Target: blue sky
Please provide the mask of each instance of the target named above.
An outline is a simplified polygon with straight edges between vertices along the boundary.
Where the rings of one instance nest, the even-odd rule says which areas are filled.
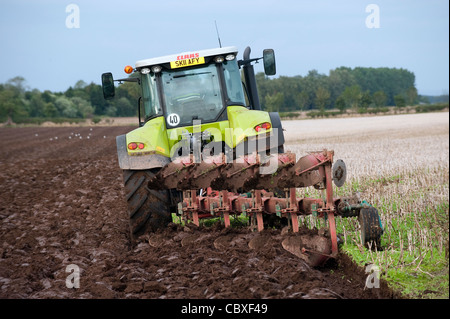
[[[305,76],[312,68],[327,76],[330,70],[341,66],[354,67],[387,67],[404,68],[415,73],[418,93],[436,95],[449,94],[449,2],[445,0],[345,0],[248,0],[210,0],[188,1],[170,0],[128,1],[42,0],[0,0],[0,84],[16,76],[24,77],[29,88],[42,90],[64,91],[78,81],[100,83],[101,73],[111,71],[117,77],[127,76],[122,70],[126,64],[133,65],[138,60],[176,53],[218,47],[218,43],[214,21],[218,24],[222,46],[238,46],[241,58],[246,45],[252,47],[252,57],[262,56],[262,49],[271,48],[275,49],[277,64],[277,76]],[[66,7],[74,3],[79,9],[79,28],[67,28],[66,19],[72,12],[66,12]],[[366,7],[373,3],[379,7],[379,28],[367,28],[366,19],[374,12],[366,12]],[[256,67],[256,72],[262,71],[262,64]]]

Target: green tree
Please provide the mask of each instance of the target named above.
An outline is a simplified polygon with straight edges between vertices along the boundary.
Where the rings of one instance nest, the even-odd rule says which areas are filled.
[[[282,92],[278,92],[274,94],[271,94],[273,95],[268,94],[265,96],[266,108],[267,111],[271,112],[275,112],[279,111],[281,105],[283,104],[284,100],[284,96]]]
[[[51,91],[47,90],[45,90],[41,95],[41,96],[45,103],[53,103],[55,98],[55,97]]]
[[[116,92],[117,98],[125,97],[128,98],[133,105],[137,105],[137,101],[138,99],[141,95],[141,89],[139,85],[135,82],[123,82],[125,83],[119,85],[117,88]],[[133,73],[129,76],[130,78],[135,77],[139,76],[138,75]]]
[[[338,110],[342,113],[345,111],[346,107],[346,103],[344,99],[341,94],[341,96],[339,96],[336,100],[336,101],[335,105]]]
[[[318,108],[321,112],[325,112],[325,108],[329,100],[330,96],[330,92],[325,88],[321,86],[316,90],[315,99],[315,103]]]
[[[36,89],[30,92],[29,103],[29,115],[32,117],[40,117],[45,115],[44,112],[45,103],[43,99],[42,100],[42,95],[39,90]]]
[[[394,102],[397,107],[405,107],[406,105],[406,101],[403,95],[399,94],[395,96],[394,97]]]
[[[75,106],[72,101],[68,98],[64,96],[61,96],[55,99],[55,105],[57,109],[59,114],[65,117],[73,118],[77,117],[77,110]]]
[[[376,107],[384,107],[386,104],[387,98],[386,94],[382,91],[377,91],[373,94],[372,98],[374,103]]]
[[[129,98],[124,97],[120,97],[120,98],[114,101],[114,106],[116,111],[116,115],[119,116],[135,116],[137,113],[137,103],[131,103]]]
[[[256,80],[258,93],[260,97],[260,101],[261,107],[262,109],[266,109],[265,98],[266,95],[270,94],[269,88],[271,80],[267,78],[263,72],[260,72],[256,73],[255,78]],[[245,94],[247,106],[250,102],[247,99],[247,94],[246,96]],[[242,71],[241,76],[243,82],[244,80],[244,76]]]
[[[77,81],[74,87],[75,90],[83,90],[87,85],[87,83],[82,80],[78,80],[80,81]]]
[[[361,107],[363,111],[366,111],[367,109],[372,103],[373,102],[372,97],[369,91],[366,91],[361,94],[360,104],[360,108]]]
[[[418,94],[417,90],[413,85],[406,90],[406,103],[409,105],[413,105],[417,103],[418,98]]]
[[[77,117],[85,118],[93,115],[94,110],[90,102],[80,97],[75,96],[70,99],[76,110]]]
[[[315,104],[316,100],[316,93],[317,89],[321,86],[326,87],[326,76],[322,74],[320,74],[317,70],[313,69],[313,70],[309,71],[307,76],[303,78],[302,77],[301,85],[302,89],[308,94],[309,108],[315,108],[318,106]]]
[[[338,97],[341,95],[345,88],[357,84],[354,78],[351,68],[345,67],[340,67],[334,70],[330,70],[329,75],[327,79],[328,86],[330,93],[330,97],[332,101],[337,101]]]
[[[361,89],[359,85],[353,85],[349,87],[346,87],[343,93],[342,92],[342,97],[344,100],[347,106],[355,110],[357,110],[360,104],[360,100],[362,95],[361,93]]]
[[[54,104],[50,102],[49,103],[45,103],[44,108],[44,115],[47,117],[54,117],[58,116],[58,110]]]
[[[97,115],[104,115],[106,111],[106,109],[109,105],[108,101],[105,100],[103,96],[103,92],[101,86],[92,83],[85,87],[85,89],[86,93],[89,98],[89,101],[94,109],[94,114]]]
[[[69,98],[75,97],[74,96],[74,92],[75,90],[71,87],[69,87],[64,93],[65,96]]]
[[[304,91],[300,91],[302,92],[296,94],[295,97],[295,103],[298,109],[302,111],[303,111],[308,103],[309,98],[308,94]]]
[[[117,111],[116,107],[111,105],[112,106],[109,106],[106,110],[106,115],[112,117],[117,116]]]
[[[26,88],[26,82],[25,78],[21,77],[22,76],[17,76],[13,78],[8,80],[7,85],[14,87],[17,90],[19,94],[23,94],[25,92]]]
[[[6,85],[6,86],[0,93],[0,117],[2,120],[9,119],[15,121],[21,118],[28,116],[23,100],[20,95],[20,90],[15,87],[10,85]]]
[[[358,68],[351,70],[356,82],[360,87],[362,91],[368,90],[372,93],[379,91],[384,91],[387,96],[387,105],[394,105],[394,96],[400,94],[404,94],[409,87],[414,86],[415,80],[415,74],[405,69],[389,68],[367,68],[357,67]]]

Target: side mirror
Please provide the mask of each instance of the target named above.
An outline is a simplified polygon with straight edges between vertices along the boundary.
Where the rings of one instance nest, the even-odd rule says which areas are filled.
[[[115,95],[115,91],[114,82],[113,78],[112,73],[103,73],[102,76],[102,87],[104,99],[109,100],[107,99],[112,99]]]
[[[276,68],[274,50],[272,49],[265,49],[264,51],[263,49],[263,54],[264,70],[266,75],[275,75],[276,73]]]

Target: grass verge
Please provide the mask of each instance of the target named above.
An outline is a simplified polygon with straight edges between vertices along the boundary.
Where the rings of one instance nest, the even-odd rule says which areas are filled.
[[[379,267],[381,275],[391,287],[399,291],[407,298],[449,298],[449,210],[448,191],[449,187],[448,168],[437,167],[411,171],[393,175],[350,181],[343,190],[336,190],[337,193],[360,192],[363,199],[367,199],[373,206],[377,208],[384,228],[380,248],[369,250],[361,244],[359,224],[357,218],[338,218],[337,225],[337,232],[343,234],[344,240],[341,250],[348,254],[357,263],[362,266],[372,263]]]

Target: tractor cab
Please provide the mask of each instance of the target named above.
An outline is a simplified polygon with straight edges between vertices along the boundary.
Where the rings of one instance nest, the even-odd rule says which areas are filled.
[[[236,47],[219,48],[182,53],[137,61],[134,68],[126,67],[126,73],[136,72],[136,76],[115,81],[136,81],[140,84],[142,92],[140,104],[140,125],[157,116],[165,116],[167,129],[181,127],[192,126],[195,119],[203,123],[217,122],[227,120],[227,106],[242,106],[256,110],[260,110],[259,100],[257,96],[255,79],[251,63],[262,58],[250,59],[250,47],[244,53],[244,59],[238,61],[237,56],[238,51]],[[264,66],[266,75],[275,75],[275,62],[273,50],[269,49],[263,52]],[[114,87],[111,73],[104,73],[102,77],[103,90],[105,98],[108,99],[114,96]],[[246,84],[242,83],[240,70],[243,67]]]

